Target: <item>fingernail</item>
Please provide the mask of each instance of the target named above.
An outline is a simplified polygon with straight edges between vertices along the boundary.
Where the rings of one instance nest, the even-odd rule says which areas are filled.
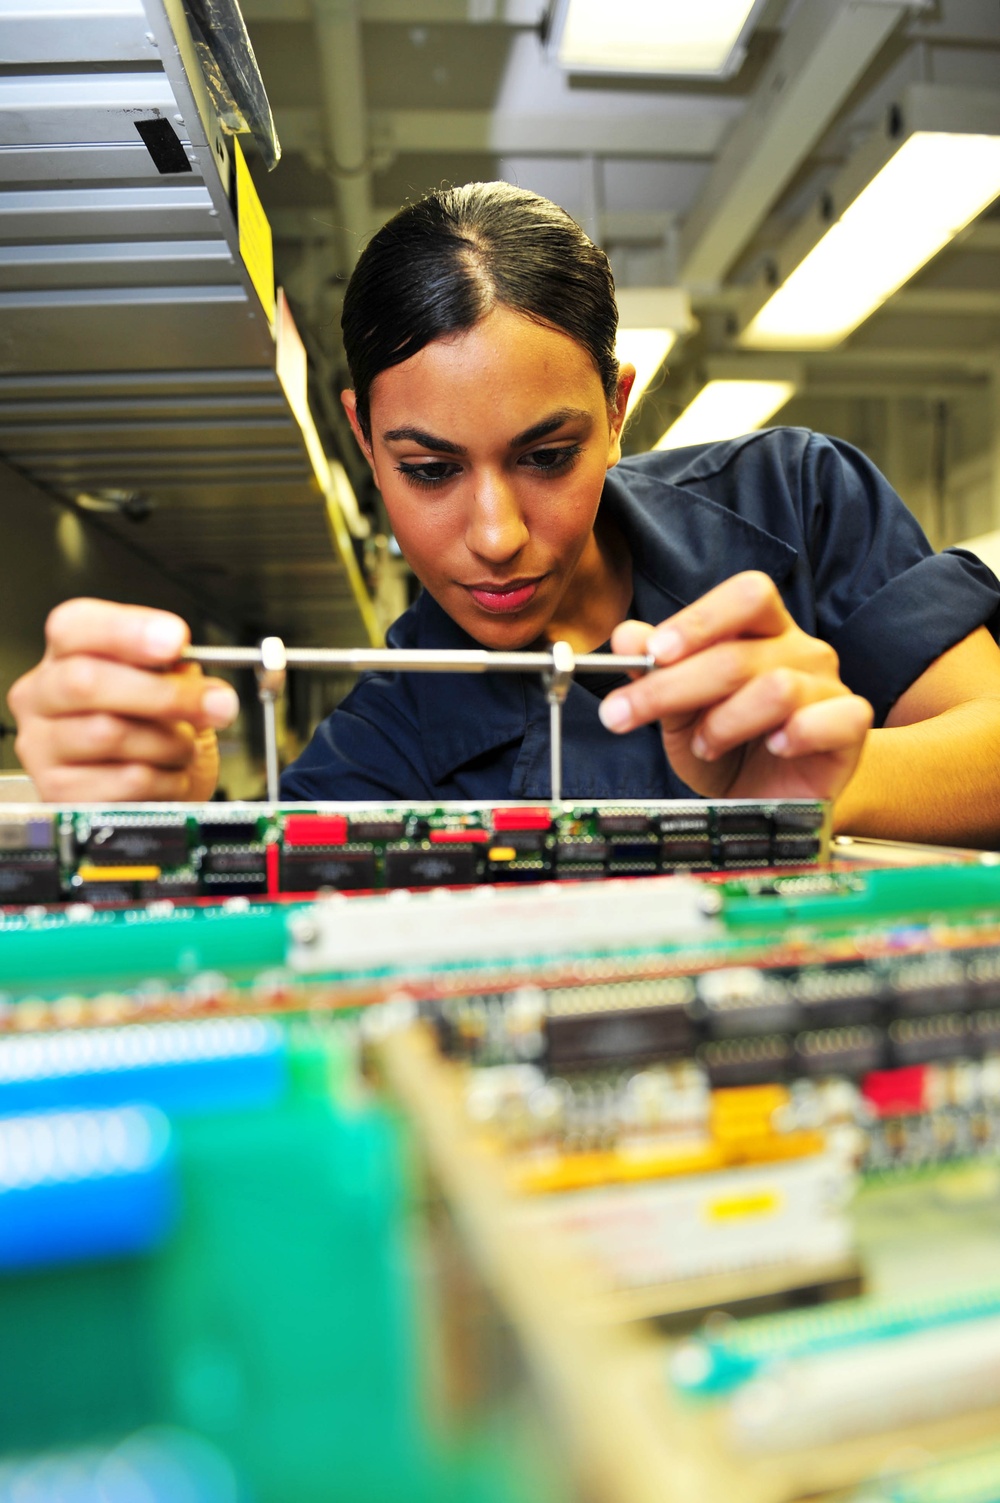
[[[603,700],[599,707],[599,716],[606,729],[613,731],[620,731],[628,728],[632,722],[632,713],[628,700],[621,695],[609,697]]]
[[[711,760],[713,754],[707,742],[700,733],[695,733],[691,739],[690,745],[692,753],[701,760]]]
[[[220,728],[230,725],[236,718],[240,710],[239,700],[235,690],[228,686],[217,686],[209,689],[203,694],[201,704],[203,713],[214,727]]]
[[[789,748],[789,742],[787,734],[783,730],[779,730],[766,739],[766,746],[769,752],[775,755],[781,756],[787,753]]]
[[[168,660],[176,659],[182,649],[184,638],[184,629],[182,623],[166,617],[156,617],[146,623],[143,629],[143,638],[146,649],[152,656]]]
[[[684,649],[683,639],[677,629],[666,627],[653,631],[647,641],[647,649],[659,663],[669,663],[680,657]]]

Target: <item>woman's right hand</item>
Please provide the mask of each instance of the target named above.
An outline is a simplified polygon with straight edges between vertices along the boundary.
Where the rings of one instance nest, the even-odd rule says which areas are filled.
[[[218,750],[215,731],[233,722],[240,708],[235,690],[223,680],[203,677],[198,666],[177,661],[191,638],[185,622],[169,612],[90,599],[73,599],[54,608],[46,623],[46,652],[41,662],[12,686],[7,700],[19,729],[14,749],[42,799],[49,802],[200,801],[211,797],[218,775]]]

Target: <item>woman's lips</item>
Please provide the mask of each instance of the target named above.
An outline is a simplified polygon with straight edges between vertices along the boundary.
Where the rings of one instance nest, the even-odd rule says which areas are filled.
[[[495,614],[505,614],[517,612],[532,600],[541,582],[542,576],[526,580],[516,580],[506,584],[483,582],[465,586],[472,598],[482,609]]]

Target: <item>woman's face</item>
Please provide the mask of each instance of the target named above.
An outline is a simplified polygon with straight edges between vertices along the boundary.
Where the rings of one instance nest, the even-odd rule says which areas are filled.
[[[494,649],[516,649],[545,636],[551,622],[572,620],[575,597],[601,578],[601,561],[593,529],[606,472],[620,457],[620,431],[632,372],[623,373],[616,410],[611,413],[591,355],[566,334],[498,306],[472,329],[433,341],[410,359],[379,374],[370,390],[372,445],[366,444],[357,425],[353,393],[344,393],[344,405],[380,489],[398,543],[412,570],[446,612],[477,641]]]

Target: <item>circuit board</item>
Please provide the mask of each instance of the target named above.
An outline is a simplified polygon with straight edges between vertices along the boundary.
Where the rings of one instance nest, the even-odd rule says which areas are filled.
[[[9,807],[0,814],[0,906],[70,902],[114,907],[160,900],[181,901],[310,894],[323,890],[354,892],[643,875],[673,872],[811,866],[824,859],[828,848],[828,815],[823,803],[805,801],[765,802],[748,801],[560,804],[556,805],[388,804],[137,806],[122,808]]]

